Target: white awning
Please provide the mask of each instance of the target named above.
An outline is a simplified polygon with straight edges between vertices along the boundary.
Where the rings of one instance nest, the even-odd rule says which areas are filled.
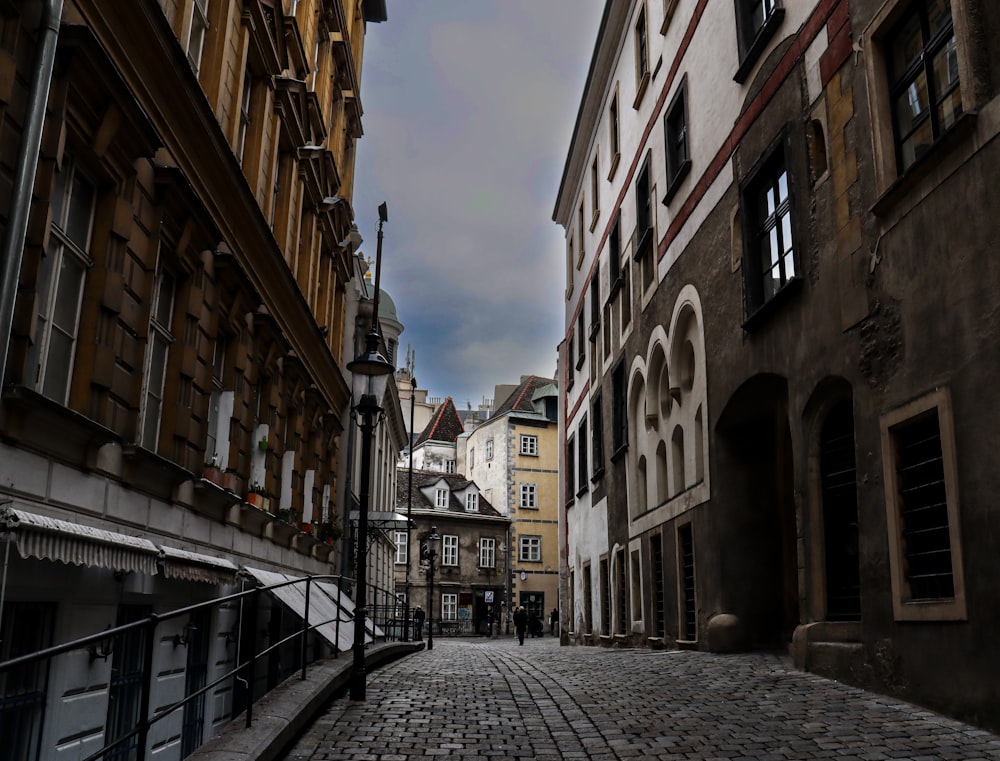
[[[325,622],[314,629],[332,645],[342,651],[350,650],[353,645],[354,629],[354,602],[332,582],[328,581],[315,581],[310,586],[308,622],[311,626],[319,622]],[[300,618],[305,616],[305,597],[306,587],[305,578],[281,573],[252,568],[244,566],[242,570],[250,575],[266,588],[289,581],[299,581],[299,584],[289,584],[268,590]],[[383,636],[383,631],[374,626],[370,618],[366,622],[366,643],[374,642],[374,636]],[[337,622],[338,615],[337,600],[340,601],[339,622],[339,638]]]
[[[407,527],[408,520],[406,516],[400,513],[394,512],[370,511],[368,514],[368,524],[373,527],[383,529],[397,528],[404,529]],[[359,520],[360,516],[359,511],[355,510],[349,512],[349,520],[356,524]]]
[[[158,547],[149,540],[53,518],[9,507],[0,508],[0,528],[8,532],[7,539],[14,542],[22,558],[36,558],[78,565],[101,567],[119,571],[138,572],[154,576],[157,572]]]
[[[227,559],[164,546],[160,546],[160,559],[165,577],[189,581],[204,582],[218,584],[234,584],[238,567]]]

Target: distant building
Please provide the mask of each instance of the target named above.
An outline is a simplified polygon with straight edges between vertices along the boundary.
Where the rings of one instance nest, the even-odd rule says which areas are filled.
[[[465,463],[465,475],[480,486],[485,496],[501,514],[511,519],[511,534],[505,548],[510,558],[510,574],[504,604],[522,605],[544,620],[551,608],[558,606],[559,574],[558,511],[558,447],[557,414],[558,393],[554,380],[527,375],[507,395],[499,388],[495,398],[504,398],[491,417],[458,441],[463,451],[458,458]]]
[[[565,230],[565,333],[560,348],[561,541],[567,600],[562,617],[571,643],[732,650],[789,649],[799,667],[882,691],[1000,730],[1000,652],[993,648],[1000,607],[995,497],[1000,479],[991,465],[1000,408],[996,189],[1000,98],[1000,5],[979,0],[822,0],[709,2],[608,0],[605,9],[555,205],[554,220]]]

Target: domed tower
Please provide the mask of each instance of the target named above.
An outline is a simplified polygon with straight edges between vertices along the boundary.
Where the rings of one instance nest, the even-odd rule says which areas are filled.
[[[387,358],[390,363],[397,367],[397,350],[399,343],[399,338],[404,329],[404,325],[399,320],[394,302],[388,293],[382,288],[379,297],[378,319],[386,345]]]

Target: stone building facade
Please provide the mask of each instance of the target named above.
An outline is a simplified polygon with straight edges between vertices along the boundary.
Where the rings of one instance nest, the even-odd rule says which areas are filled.
[[[348,496],[338,473],[349,428],[350,388],[341,358],[354,339],[345,304],[358,266],[351,203],[356,140],[362,135],[359,84],[366,23],[385,19],[384,2],[362,0],[141,0],[126,2],[5,2],[0,17],[0,223],[5,233],[0,305],[2,400],[0,407],[0,507],[9,562],[4,569],[0,659],[238,590],[240,568],[291,574],[330,573],[341,545],[321,536],[346,519]],[[1,740],[9,759],[87,755],[136,726],[139,695],[125,683],[141,676],[134,641],[100,658],[71,652],[36,679],[29,702],[0,693],[0,725],[20,731]],[[152,703],[164,706],[233,667],[241,613],[231,605],[197,621],[173,620],[156,632]],[[240,709],[239,688],[228,682],[211,691],[198,708],[176,713],[151,729],[148,747],[163,759],[182,758]],[[396,408],[396,453],[405,438]]]
[[[562,512],[564,617],[572,642],[730,650],[789,647],[799,667],[892,693],[992,728],[1000,727],[999,660],[987,643],[998,624],[993,495],[998,476],[986,465],[995,436],[996,370],[1000,362],[995,284],[1000,272],[991,247],[1000,104],[1000,11],[983,0],[811,0],[807,2],[636,0],[607,3],[553,215],[566,232],[565,338],[560,347]]]

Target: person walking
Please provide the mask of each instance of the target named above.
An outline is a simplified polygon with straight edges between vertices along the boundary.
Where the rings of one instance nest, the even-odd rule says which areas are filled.
[[[425,614],[420,606],[416,606],[413,613],[413,617],[415,636],[416,640],[422,640],[422,629],[425,618]]]
[[[553,608],[549,616],[550,632],[551,636],[557,636],[558,634],[559,612],[557,608]]]
[[[523,606],[519,606],[513,614],[513,620],[517,637],[520,645],[523,646],[528,622],[527,612]]]

